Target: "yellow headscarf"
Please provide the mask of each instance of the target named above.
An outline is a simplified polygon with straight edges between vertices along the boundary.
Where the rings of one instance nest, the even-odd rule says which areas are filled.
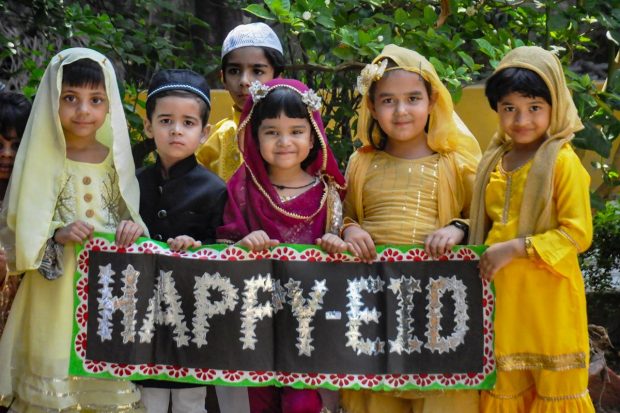
[[[525,236],[545,231],[550,223],[552,200],[553,166],[559,150],[574,137],[574,133],[584,128],[583,127],[565,80],[563,69],[559,59],[553,54],[537,46],[523,46],[510,51],[501,61],[494,74],[511,67],[528,69],[539,75],[548,87],[551,98],[551,118],[546,140],[537,151],[533,159],[524,190],[523,201],[520,210],[518,236]],[[484,242],[490,224],[486,215],[484,199],[486,186],[494,169],[504,153],[511,148],[511,138],[500,128],[492,140],[480,163],[476,180],[472,202],[472,226],[470,230],[470,244],[480,244]]]
[[[373,61],[374,65],[386,59],[392,60],[397,66],[386,70],[404,70],[419,74],[431,84],[432,92],[437,99],[431,111],[427,136],[427,144],[434,151],[440,154],[439,166],[438,213],[440,226],[446,225],[455,218],[467,218],[469,214],[469,205],[474,176],[481,153],[477,140],[454,111],[451,95],[439,78],[433,66],[425,57],[414,51],[394,45],[387,45]],[[361,106],[356,137],[368,148],[372,139],[377,143],[380,138],[377,130],[372,137],[368,136],[368,128],[372,121],[370,96],[366,95],[363,99]],[[359,204],[356,209],[363,219],[361,189],[360,185],[360,194],[354,194],[355,203]],[[364,173],[363,167],[356,171],[349,171],[349,173]]]
[[[63,66],[84,58],[91,59],[99,63],[104,73],[106,90],[109,101],[109,112],[103,125],[97,132],[97,140],[111,149],[114,166],[118,174],[120,193],[133,220],[144,226],[139,216],[139,188],[136,178],[126,120],[113,66],[105,56],[93,50],[84,48],[73,48],[62,51],[53,57],[44,74],[36,94],[31,113],[15,161],[11,179],[0,219],[2,230],[2,242],[6,252],[11,272],[21,272],[37,269],[40,265],[46,242],[53,235],[52,221],[57,199],[62,188],[66,159],[66,143],[58,114],[60,93],[62,86]]]

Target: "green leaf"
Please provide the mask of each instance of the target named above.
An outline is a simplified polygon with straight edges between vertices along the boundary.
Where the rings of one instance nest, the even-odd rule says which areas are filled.
[[[395,23],[400,25],[405,24],[409,17],[408,13],[403,10],[402,8],[398,8],[394,13],[394,21]]]
[[[460,56],[463,61],[470,69],[474,70],[476,69],[476,65],[472,57],[470,56],[466,53],[462,51],[460,51],[456,53]]]
[[[474,39],[474,40],[477,44],[480,50],[481,51],[485,54],[491,58],[495,58],[497,53],[495,48],[489,43],[489,41],[484,38],[477,38],[479,39]]]
[[[343,60],[352,60],[355,56],[355,52],[350,47],[343,45],[333,48],[332,52],[335,56]]]
[[[254,15],[263,19],[270,20],[275,20],[275,16],[269,11],[265,9],[262,5],[256,4],[252,4],[243,9],[243,10]]]
[[[573,143],[580,148],[594,151],[603,157],[608,159],[611,148],[611,142],[602,134],[601,130],[590,123],[586,121],[585,125],[585,129],[576,133]]]

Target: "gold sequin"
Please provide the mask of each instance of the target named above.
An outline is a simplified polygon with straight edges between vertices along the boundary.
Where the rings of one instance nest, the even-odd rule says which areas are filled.
[[[577,353],[558,355],[554,356],[538,354],[526,353],[513,354],[504,356],[497,357],[497,363],[498,369],[503,371],[524,370],[530,370],[541,369],[555,371],[562,371],[566,370],[586,367],[586,354],[582,352]]]
[[[94,211],[92,209],[88,209],[86,212],[86,216],[89,218],[92,218],[94,215]]]
[[[84,195],[84,198],[83,196],[85,202],[91,202],[93,198],[92,194],[88,193]]]
[[[83,177],[82,181],[84,185],[88,185],[91,184],[92,180],[89,176],[84,176],[86,177]]]

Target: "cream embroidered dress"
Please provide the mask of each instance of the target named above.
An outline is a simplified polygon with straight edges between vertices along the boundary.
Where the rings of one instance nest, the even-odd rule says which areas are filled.
[[[47,243],[56,230],[78,219],[91,223],[97,231],[114,231],[120,219],[130,219],[143,225],[138,213],[139,193],[129,142],[127,126],[113,68],[107,57],[90,49],[74,48],[62,51],[52,58],[39,86],[16,159],[10,184],[0,217],[0,237],[7,254],[10,274],[26,273],[19,288],[3,335],[0,339],[0,403],[17,412],[125,412],[140,411],[138,390],[133,383],[119,380],[89,379],[69,376],[69,359],[72,336],[74,292],[73,284],[75,261],[72,243],[67,244],[62,254],[63,274],[51,282],[39,272]],[[67,158],[64,136],[58,113],[63,66],[81,59],[91,59],[102,67],[110,111],[95,138],[110,149],[105,160],[98,164],[76,162]]]

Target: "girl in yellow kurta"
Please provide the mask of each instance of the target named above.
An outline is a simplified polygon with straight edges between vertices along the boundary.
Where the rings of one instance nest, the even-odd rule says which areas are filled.
[[[365,145],[351,156],[347,169],[348,190],[344,204],[345,228],[342,235],[352,251],[367,262],[375,257],[375,244],[411,244],[424,243],[427,252],[433,256],[443,255],[448,249],[466,239],[471,193],[480,150],[476,141],[454,112],[451,97],[430,63],[418,53],[390,44],[363,72],[358,81],[358,89],[364,95],[357,136]],[[478,393],[473,391],[427,392],[400,392],[342,391],[342,401],[347,413],[478,412]]]
[[[128,236],[116,240],[118,245],[128,245],[144,231],[138,214],[139,196],[130,148],[126,122],[113,68],[109,60],[93,50],[77,48],[62,51],[52,59],[41,81],[16,159],[13,176],[2,212],[2,242],[7,251],[7,260],[12,274],[25,273],[16,296],[0,345],[0,401],[15,412],[69,412],[80,411],[123,412],[142,411],[139,404],[140,395],[133,383],[125,381],[82,378],[68,375],[73,322],[74,278],[75,267],[74,244],[91,236],[93,231],[113,232],[124,228]]]
[[[498,369],[496,386],[491,392],[482,392],[482,412],[594,412],[587,390],[588,340],[584,284],[576,255],[587,249],[591,242],[592,226],[589,198],[589,176],[568,142],[582,126],[565,81],[561,64],[553,54],[537,47],[520,47],[507,54],[487,83],[486,93],[492,108],[499,113],[500,128],[481,161],[476,180],[472,205],[471,243],[491,245],[481,258],[480,268],[482,277],[495,282],[496,296],[495,323],[495,351]]]

